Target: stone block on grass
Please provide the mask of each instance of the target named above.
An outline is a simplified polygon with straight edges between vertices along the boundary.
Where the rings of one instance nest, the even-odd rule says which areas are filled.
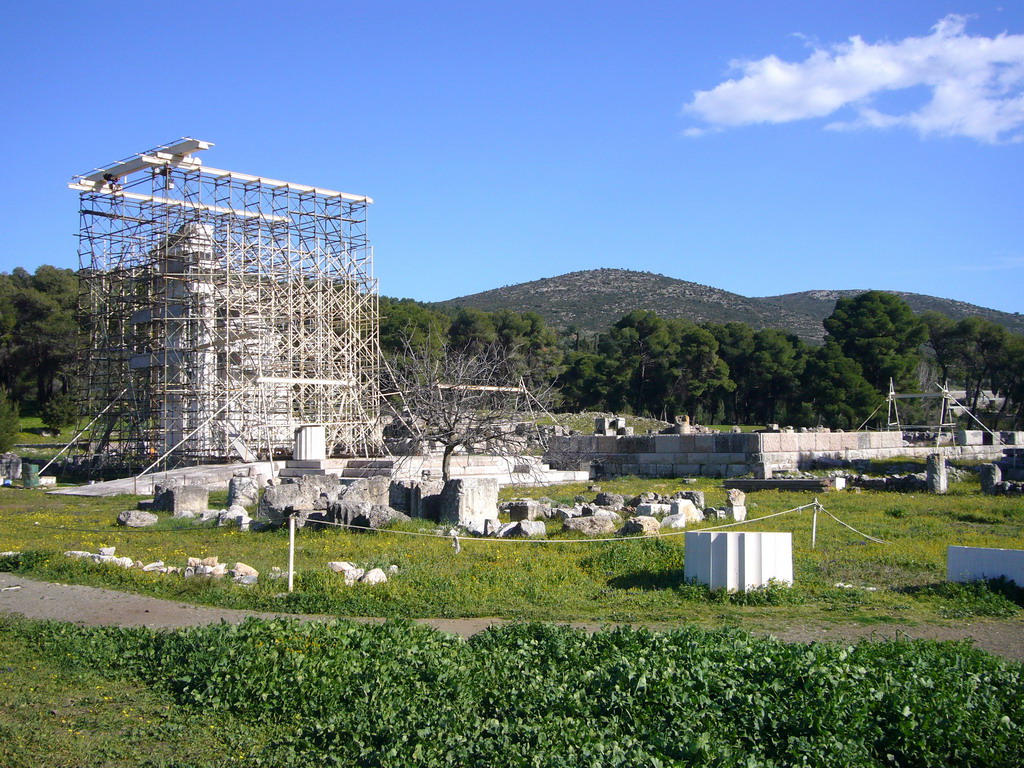
[[[155,525],[158,521],[158,516],[152,513],[140,510],[127,510],[118,514],[117,524],[128,527],[139,528]]]
[[[662,503],[642,503],[637,506],[636,511],[637,515],[652,517],[658,516],[659,517],[667,515],[671,513],[671,505]]]
[[[614,533],[623,523],[622,517],[612,512],[602,511],[589,516],[583,516],[566,519],[563,523],[563,529],[568,532],[578,532],[587,536],[591,536]]]
[[[170,512],[176,517],[195,517],[206,511],[209,505],[209,492],[205,487],[199,486],[180,485],[162,486],[158,484],[153,502],[150,508],[155,511],[163,511]]]
[[[621,510],[625,504],[623,495],[606,492],[602,492],[597,494],[593,502],[594,505],[614,511]]]
[[[448,481],[441,492],[439,501],[440,523],[447,525],[467,526],[483,519],[495,517],[497,512],[498,484],[494,478],[457,478]]]
[[[260,488],[260,477],[244,476],[236,476],[229,479],[228,494],[228,507],[238,505],[244,507],[251,507],[258,503]]]
[[[670,516],[682,516],[686,523],[701,522],[704,518],[703,513],[691,499],[684,498],[674,500],[671,505],[670,512]]]
[[[638,535],[645,536],[649,536],[658,533],[661,525],[657,519],[651,516],[642,515],[638,515],[627,520],[618,533],[622,536]]]
[[[535,521],[546,517],[546,506],[532,499],[519,499],[508,503],[505,507],[511,521]]]

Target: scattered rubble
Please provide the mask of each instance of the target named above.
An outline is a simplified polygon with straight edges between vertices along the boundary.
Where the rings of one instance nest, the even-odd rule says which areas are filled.
[[[146,527],[154,525],[158,522],[158,516],[152,513],[140,510],[127,510],[120,513],[117,518],[117,524],[124,526],[138,528]]]
[[[386,571],[380,567],[367,570],[347,561],[333,561],[326,564],[329,569],[344,576],[346,585],[351,586],[357,583],[373,585],[386,583],[388,579],[387,573],[396,574],[399,570],[398,565],[389,565]]]
[[[502,525],[495,533],[497,538],[545,538],[547,534],[545,522],[538,520],[518,520]]]
[[[196,557],[187,557],[185,567],[167,566],[161,559],[147,564],[126,557],[116,557],[113,547],[103,547],[100,552],[94,553],[85,551],[71,550],[64,553],[67,557],[115,565],[126,569],[134,568],[143,572],[170,575],[178,575],[186,579],[202,578],[215,579],[229,577],[234,583],[244,586],[250,586],[258,583],[260,572],[255,568],[243,562],[235,562],[233,566],[220,562],[218,556]],[[343,575],[347,584],[363,583],[372,585],[386,583],[389,577],[399,573],[399,567],[393,564],[383,568],[364,569],[348,561],[333,561],[326,564],[331,570]],[[275,565],[266,576],[272,580],[287,578],[288,573]],[[514,525],[536,526],[544,527],[542,522],[523,521]],[[0,553],[9,556],[19,553]]]
[[[567,532],[578,532],[587,536],[592,536],[615,533],[623,524],[623,518],[616,513],[608,511],[600,511],[592,514],[569,518],[563,522],[563,530]]]
[[[643,515],[637,515],[627,520],[619,531],[617,535],[624,536],[638,535],[645,536],[657,535],[662,525],[655,517]]]
[[[98,564],[109,564],[124,568],[130,568],[135,567],[135,561],[128,557],[118,557],[114,554],[92,553],[84,551],[79,551],[71,550],[64,553],[66,557],[89,560]],[[114,548],[104,548],[110,550]]]
[[[252,507],[258,503],[261,486],[262,475],[252,476],[234,476],[229,480],[228,493],[228,502],[229,507],[237,505],[244,507]]]

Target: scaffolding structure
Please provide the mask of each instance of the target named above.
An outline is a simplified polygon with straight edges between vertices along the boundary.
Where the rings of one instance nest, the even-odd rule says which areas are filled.
[[[213,144],[184,138],[74,178],[68,186],[80,193],[79,249],[82,323],[86,336],[82,400],[90,417],[103,412],[88,436],[90,454],[133,466],[158,461],[166,467],[240,458],[247,461],[289,453],[299,424],[324,424],[330,451],[337,455],[367,455],[379,442],[378,339],[378,299],[366,226],[367,197],[207,167],[195,155]]]

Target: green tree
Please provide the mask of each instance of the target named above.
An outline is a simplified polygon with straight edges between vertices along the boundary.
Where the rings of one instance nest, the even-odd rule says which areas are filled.
[[[999,365],[1001,373],[998,393],[1004,397],[1004,401],[1000,410],[999,418],[1008,413],[1013,415],[1011,428],[1020,430],[1024,425],[1024,336],[1017,334],[1009,334],[1003,349],[1002,358]]]
[[[763,424],[777,421],[795,405],[799,398],[801,379],[806,363],[808,351],[806,345],[796,337],[775,329],[765,329],[754,333],[754,346],[747,362],[747,369],[743,378],[748,389],[745,399],[748,404],[745,423],[758,423]]]
[[[497,334],[492,314],[475,308],[465,308],[458,311],[452,320],[449,332],[450,343],[454,349],[470,354],[479,353],[486,349],[490,349],[497,341]]]
[[[549,386],[561,369],[563,354],[559,347],[557,334],[549,327],[541,316],[534,312],[515,313],[509,310],[498,310],[490,314],[496,343],[509,362],[511,374],[534,387]]]
[[[943,384],[952,379],[957,380],[961,374],[961,360],[959,346],[955,331],[955,322],[939,312],[929,310],[921,314],[921,318],[927,329],[926,348],[931,352],[938,381]]]
[[[38,403],[45,402],[54,392],[67,390],[71,383],[73,363],[78,349],[79,329],[76,317],[78,293],[78,278],[72,271],[43,265],[32,275],[18,267],[9,275],[0,275],[0,384],[8,388],[11,397],[17,400],[33,399]]]
[[[805,401],[809,404],[815,421],[833,428],[849,429],[858,427],[877,405],[881,396],[863,376],[860,364],[843,354],[842,350],[834,340],[829,339],[822,348],[815,350],[808,358],[803,377],[803,392]]]
[[[879,392],[887,391],[890,379],[901,389],[916,389],[915,373],[920,359],[919,348],[928,335],[926,325],[899,296],[882,291],[869,291],[855,297],[838,299],[834,312],[823,323],[829,340],[837,344],[844,355],[857,363],[860,367],[864,378]]]
[[[583,352],[569,352],[564,359],[564,369],[557,379],[559,407],[568,411],[601,410],[607,408],[608,381],[607,358],[597,353]]]
[[[710,332],[686,320],[668,320],[668,329],[672,343],[668,350],[670,385],[660,412],[661,417],[667,420],[685,412],[693,420],[700,420],[702,411],[710,410],[713,393],[736,386],[729,376],[729,367],[718,354],[718,342]]]
[[[628,314],[618,321],[601,340],[599,352],[606,361],[602,367],[606,374],[606,405],[612,410],[623,410],[665,418],[685,412],[695,419],[698,409],[711,407],[714,392],[731,386],[728,367],[718,355],[718,342],[710,332],[688,321],[679,319],[666,320],[647,310],[638,310]]]
[[[20,428],[19,410],[17,404],[12,401],[5,389],[0,388],[0,453],[9,451],[14,444]]]
[[[979,317],[967,317],[957,323],[952,330],[952,338],[959,368],[963,378],[967,402],[972,409],[977,411],[981,393],[987,385],[993,390],[999,389],[1000,368],[1008,335],[1004,327]]]
[[[67,393],[59,393],[52,396],[43,406],[40,413],[43,424],[59,433],[65,429],[74,425],[78,417],[78,407],[73,397]]]
[[[407,346],[415,350],[432,350],[436,355],[446,346],[451,320],[449,316],[410,299],[395,299],[382,296],[379,301],[380,327],[380,344],[382,352],[386,355],[401,354]]]
[[[721,413],[724,422],[735,424],[748,423],[750,408],[748,397],[752,388],[749,378],[750,368],[750,356],[754,353],[755,343],[754,330],[746,323],[730,322],[723,325],[708,324],[704,326],[715,338],[718,343],[718,354],[728,367],[731,385],[717,387],[710,396],[714,403],[713,410]]]
[[[663,402],[671,381],[670,366],[672,339],[666,321],[651,311],[635,310],[622,317],[601,340],[600,353],[609,360],[608,371],[607,403],[611,410],[632,412],[637,414],[652,413]]]

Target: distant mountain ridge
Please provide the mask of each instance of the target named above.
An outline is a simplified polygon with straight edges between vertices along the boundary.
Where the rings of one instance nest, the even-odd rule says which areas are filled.
[[[978,316],[999,324],[1016,333],[1024,333],[1024,315],[1017,313],[1010,313],[980,306],[961,301],[910,292],[890,290],[886,292],[902,297],[915,312],[936,311],[954,320],[959,320],[971,316]],[[823,319],[831,314],[838,299],[855,296],[867,291],[869,289],[851,289],[847,290],[816,290],[765,297],[761,299],[789,310],[805,313]]]
[[[684,318],[696,323],[744,322],[758,329],[771,327],[792,333],[811,343],[820,343],[823,335],[822,320],[831,314],[838,298],[858,295],[866,290],[816,290],[765,297],[747,297],[712,287],[648,272],[604,268],[569,273],[438,302],[441,306],[474,308],[491,311],[499,309],[536,312],[556,328],[565,329],[574,326],[589,332],[603,331],[627,313],[639,309],[651,310],[666,318]],[[905,299],[916,312],[935,310],[955,320],[971,315],[977,315],[998,323],[1017,333],[1024,333],[1024,316],[982,307],[958,301],[913,293],[890,291]]]

